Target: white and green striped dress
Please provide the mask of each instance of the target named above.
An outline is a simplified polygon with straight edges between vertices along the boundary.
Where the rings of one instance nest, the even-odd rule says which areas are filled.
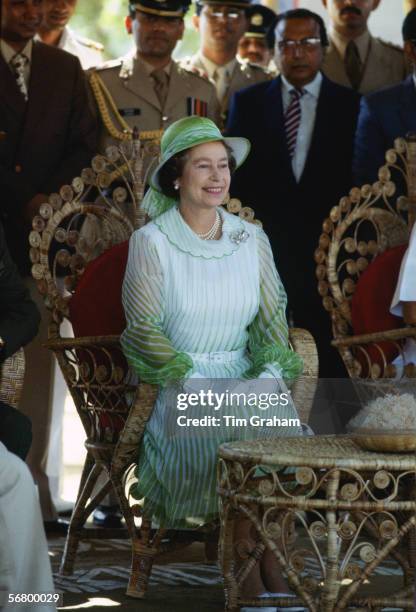
[[[216,458],[218,446],[221,442],[242,437],[254,437],[247,430],[212,426],[204,436],[196,427],[194,436],[189,428],[185,434],[171,426],[183,412],[178,412],[175,397],[181,383],[191,377],[214,379],[252,379],[267,371],[290,380],[300,373],[302,366],[299,357],[288,348],[288,331],[285,317],[286,295],[275,268],[268,239],[262,230],[222,210],[223,232],[220,241],[203,241],[191,230],[174,207],[132,235],[123,290],[123,301],[128,326],[122,336],[122,347],[129,361],[141,380],[160,385],[161,389],[141,445],[136,473],[138,480],[131,492],[136,499],[144,499],[146,513],[155,517],[159,523],[167,527],[190,527],[212,520],[218,514],[216,488]],[[269,410],[267,416],[277,415],[281,418],[296,418],[296,412],[292,403]],[[299,435],[299,429],[277,429],[273,435]],[[207,359],[207,353],[215,353],[219,359]],[[229,359],[221,359],[221,354],[234,356]],[[253,413],[253,408],[245,407],[246,412]],[[245,239],[239,241],[245,231]]]

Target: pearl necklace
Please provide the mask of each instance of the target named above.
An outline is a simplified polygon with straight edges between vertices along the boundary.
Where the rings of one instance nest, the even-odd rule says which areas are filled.
[[[221,224],[221,217],[217,209],[216,212],[216,218],[212,227],[205,233],[200,233],[196,232],[197,235],[200,239],[205,240],[213,240],[215,237]]]

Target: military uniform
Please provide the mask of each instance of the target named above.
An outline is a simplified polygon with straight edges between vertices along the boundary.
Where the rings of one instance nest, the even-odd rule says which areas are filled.
[[[221,115],[223,126],[232,96],[236,92],[251,85],[272,79],[273,74],[260,66],[248,62],[237,57],[229,82],[225,97],[220,101]],[[207,72],[206,66],[204,63],[204,58],[200,52],[193,56],[182,60],[181,65],[186,68],[191,69],[198,69]]]
[[[238,48],[238,59],[250,61],[255,64],[259,64],[272,73],[273,77],[277,75],[277,69],[273,58],[275,43],[275,36],[274,32],[277,16],[275,12],[266,6],[256,4],[246,9],[246,14],[249,24],[248,29],[240,40]],[[244,44],[251,41],[253,45],[257,41],[260,46],[256,48],[257,53],[262,53],[262,59],[250,56],[250,52]]]
[[[103,63],[103,52],[104,48],[101,44],[78,35],[69,27],[65,27],[61,36],[58,47],[78,57],[84,70],[97,66]]]
[[[364,95],[379,89],[397,84],[405,78],[408,72],[403,50],[399,47],[393,44],[369,35],[368,49],[365,60],[363,63],[363,72],[358,91]],[[352,87],[346,73],[344,62],[340,52],[334,42],[330,38],[330,44],[326,52],[322,67],[322,71],[328,78],[337,83],[347,87]]]
[[[214,85],[197,70],[187,69],[172,60],[170,66],[168,95],[163,109],[154,89],[154,81],[142,62],[132,55],[121,59],[108,62],[90,73],[90,82],[101,119],[102,125],[100,143],[100,149],[123,139],[123,134],[137,126],[140,132],[164,129],[180,118],[194,114],[207,117],[219,123],[219,108]],[[110,94],[114,105],[106,97],[102,83]]]

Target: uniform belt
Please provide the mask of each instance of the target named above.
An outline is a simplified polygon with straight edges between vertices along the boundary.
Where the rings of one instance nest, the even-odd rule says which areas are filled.
[[[242,348],[232,351],[224,351],[201,353],[187,353],[193,360],[201,362],[212,363],[225,363],[235,361],[241,359],[246,353],[246,348]]]

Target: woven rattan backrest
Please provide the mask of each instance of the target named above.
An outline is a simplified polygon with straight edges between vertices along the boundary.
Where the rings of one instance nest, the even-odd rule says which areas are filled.
[[[394,147],[386,152],[386,164],[379,169],[379,180],[372,185],[365,185],[360,188],[354,188],[333,207],[328,218],[324,220],[318,248],[315,253],[316,271],[319,292],[322,297],[324,307],[331,317],[334,337],[338,342],[353,337],[351,322],[351,302],[360,276],[378,255],[395,246],[407,244],[416,214],[416,141],[411,137],[407,140],[400,138],[395,140]],[[349,351],[345,349],[341,353],[351,376],[360,375],[361,369]],[[373,375],[380,376],[381,368],[375,367]],[[370,358],[368,362],[371,370]]]
[[[52,194],[33,220],[33,230],[30,235],[32,273],[51,313],[48,346],[55,353],[87,434],[87,444],[93,444],[95,454],[102,448],[104,453],[116,441],[122,429],[137,387],[137,380],[129,369],[121,349],[118,336],[102,336],[74,338],[61,338],[62,322],[69,317],[69,303],[87,265],[112,246],[128,240],[134,229],[144,224],[145,215],[140,208],[145,182],[144,159],[158,154],[158,142],[152,139],[141,144],[136,133],[134,140],[107,149],[106,155],[97,155],[92,161],[91,168],[87,168],[68,185],[63,186],[58,193]]]
[[[87,264],[112,246],[129,239],[134,229],[143,225],[146,217],[140,206],[144,191],[145,179],[144,159],[157,156],[159,150],[157,138],[161,132],[156,132],[153,139],[141,143],[136,132],[134,139],[117,146],[109,146],[105,154],[94,157],[90,168],[83,169],[80,177],[74,178],[71,184],[63,186],[58,193],[51,194],[47,202],[41,206],[33,221],[33,229],[29,237],[33,276],[37,282],[38,288],[52,313],[50,332],[50,338],[58,338],[60,334],[59,326],[64,318],[68,317],[68,303]]]

